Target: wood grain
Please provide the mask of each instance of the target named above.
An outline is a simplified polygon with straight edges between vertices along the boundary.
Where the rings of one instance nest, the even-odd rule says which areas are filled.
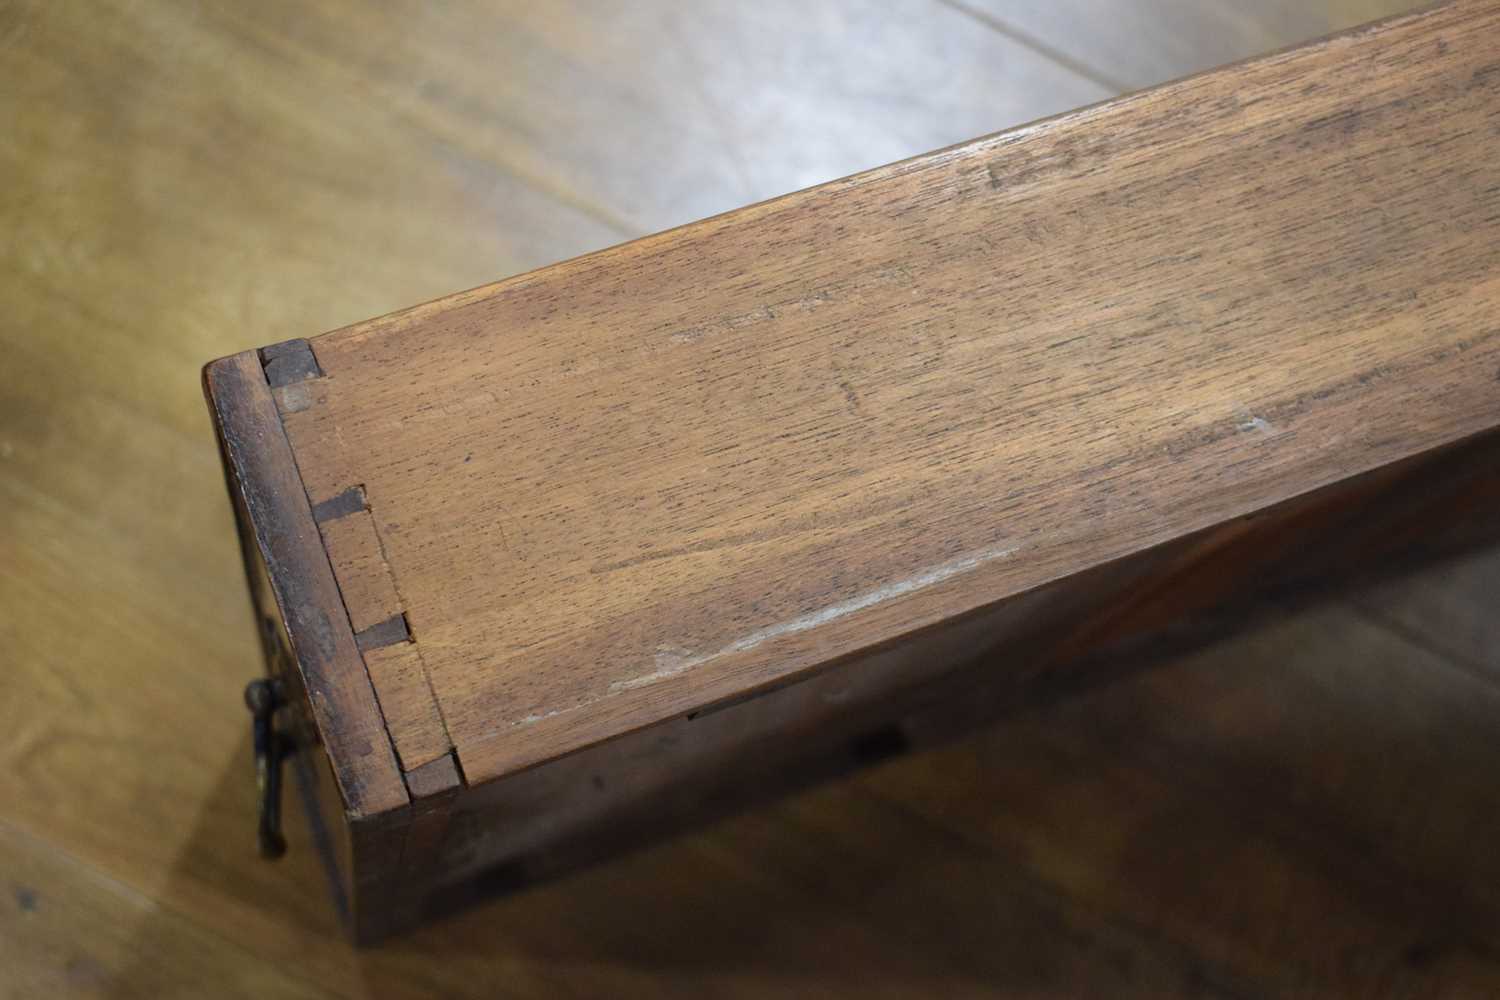
[[[877,644],[1036,586],[1492,426],[1500,355],[1500,174],[1490,153],[1500,122],[1500,67],[1489,41],[1500,24],[1495,4],[1467,2],[882,169],[315,339],[324,378],[310,382],[311,405],[285,418],[299,465],[315,500],[362,482],[449,731],[469,781],[483,781]]]
[[[1033,64],[1046,59],[963,18],[924,13],[882,28],[884,6],[683,4],[387,6],[244,8],[229,4],[19,3],[0,8],[0,176],[0,347],[0,642],[0,815],[30,846],[0,862],[0,995],[29,997],[58,983],[111,996],[202,995],[205,975],[218,992],[298,993],[288,975],[334,996],[1027,996],[1488,995],[1496,990],[1444,911],[1459,882],[1433,873],[1489,869],[1486,821],[1499,715],[1485,685],[1455,684],[1452,664],[1338,608],[1269,642],[1264,631],[1102,689],[1084,712],[1033,709],[992,735],[882,770],[879,788],[847,781],[529,892],[496,900],[371,953],[342,941],[313,844],[293,825],[289,855],[275,866],[257,859],[242,688],[260,661],[197,374],[201,358],[326,329],[785,189],[1095,99]],[[1070,54],[1101,76],[1125,79],[1134,50],[1176,51],[1180,19],[1132,19],[1141,0],[1121,0],[1108,11],[1127,47],[1075,21]],[[1212,43],[1256,20],[1266,32],[1236,51],[1299,42],[1303,15],[1350,8],[1340,0],[1286,6],[1245,0]],[[1384,845],[1389,829],[1432,830],[1417,867]],[[1469,920],[1466,940],[1494,955],[1500,942],[1485,911],[1454,904]],[[51,851],[85,884],[50,907]],[[1483,606],[1455,572],[1442,599]],[[24,887],[36,889],[32,922],[18,925]],[[1248,906],[1272,883],[1287,906]],[[1183,693],[1146,712],[1142,691]],[[657,26],[676,17],[680,34],[666,47]],[[1219,670],[1211,698],[1194,675]],[[1494,646],[1468,646],[1493,667]],[[638,220],[623,232],[600,218]]]
[[[383,554],[373,520],[367,510],[359,510],[347,516],[323,521],[319,525],[324,546],[354,631],[360,632],[402,613],[402,604]]]
[[[404,642],[364,651],[364,662],[379,699],[382,713],[404,771],[410,771],[449,753],[452,747],[432,693],[416,643]]]

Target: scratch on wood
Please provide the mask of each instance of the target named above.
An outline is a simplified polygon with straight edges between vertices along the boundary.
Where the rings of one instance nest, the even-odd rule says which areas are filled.
[[[1020,545],[987,549],[953,560],[901,581],[865,593],[796,619],[757,631],[711,653],[696,655],[687,650],[659,649],[656,659],[657,670],[642,676],[612,683],[609,688],[609,694],[582,699],[568,706],[525,716],[510,724],[509,728],[528,726],[590,707],[611,695],[646,686],[667,679],[724,656],[751,650],[773,639],[810,630],[876,605],[946,581],[985,564],[1012,556],[1021,550]]]
[[[530,715],[518,720],[517,725],[530,725],[572,711],[586,707],[598,699],[593,699],[573,706]]]
[[[1019,549],[1012,546],[989,549],[953,560],[901,581],[880,587],[798,618],[753,632],[720,649],[704,654],[686,655],[670,650],[659,651],[656,660],[657,669],[645,675],[611,683],[610,692],[630,690],[658,682],[725,656],[749,651],[773,639],[810,630],[868,608],[946,581],[985,564],[1014,555]]]
[[[691,343],[715,333],[729,331],[773,320],[777,317],[775,311],[768,306],[760,306],[746,313],[722,318],[710,324],[679,331],[672,334],[670,340],[674,343]]]
[[[1238,411],[1238,421],[1237,425],[1239,430],[1246,433],[1257,432],[1271,434],[1277,429],[1267,420],[1242,407]]]
[[[863,411],[859,397],[852,385],[848,380],[839,380],[838,385],[844,396],[847,404],[851,412],[859,416],[863,416]]]

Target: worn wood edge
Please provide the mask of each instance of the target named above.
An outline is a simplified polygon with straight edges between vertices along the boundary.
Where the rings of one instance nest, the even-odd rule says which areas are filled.
[[[254,538],[222,436],[216,435],[226,490],[230,498],[248,591],[268,675],[283,680],[290,703],[284,709],[279,723],[298,746],[314,747],[320,745],[301,674],[291,669],[289,645],[258,544]],[[313,847],[322,862],[342,928],[353,929],[349,905],[350,894],[351,856],[345,807],[327,753],[293,753],[288,761],[303,809],[283,813],[284,817],[301,814],[306,820]]]
[[[203,386],[225,459],[230,486],[249,515],[250,528],[267,571],[322,742],[329,757],[347,816],[352,819],[405,810],[409,803],[406,786],[335,579],[258,352],[248,351],[211,362],[202,369]]]

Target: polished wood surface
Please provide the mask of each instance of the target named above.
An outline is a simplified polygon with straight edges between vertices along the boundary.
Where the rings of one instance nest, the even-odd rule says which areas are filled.
[[[1022,30],[1024,6],[909,4],[498,4],[460,8],[26,3],[0,11],[1,192],[0,579],[0,995],[166,996],[695,995],[1482,995],[1497,991],[1500,912],[1491,877],[1500,713],[1490,595],[1496,557],[1479,555],[1016,717],[980,739],[908,759],[534,891],[508,897],[364,954],[342,942],[307,832],[293,827],[289,857],[269,866],[255,856],[249,737],[239,692],[261,666],[197,370],[202,358],[328,329],[766,196],[1095,100],[1140,81],[1078,22],[1058,37]],[[1279,10],[1315,9],[1336,28],[1388,12],[1383,4],[1223,4],[1220,36],[1245,39],[1234,55],[1301,40],[1302,22],[1278,22]],[[1174,50],[1177,23],[1157,19],[1107,38],[1116,51]],[[1242,12],[1253,11],[1267,34],[1246,34]]]
[[[361,486],[369,507],[329,549],[358,630],[403,610],[463,771],[473,785],[748,691],[1064,577],[1494,426],[1500,349],[1500,178],[1492,129],[1500,108],[1500,5],[1445,7],[866,173],[313,339],[322,378],[302,383],[282,417],[313,503]]]

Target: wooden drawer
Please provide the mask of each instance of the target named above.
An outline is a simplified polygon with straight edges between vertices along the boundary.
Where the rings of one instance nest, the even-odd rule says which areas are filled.
[[[303,749],[299,770],[319,788],[328,843],[358,934],[369,939],[482,886],[530,879],[683,823],[952,732],[1167,643],[1190,642],[1246,619],[1269,595],[1304,594],[1488,535],[1500,408],[1500,4],[1467,2],[1415,15],[848,178],[362,324],[212,362],[204,373],[272,657]]]

